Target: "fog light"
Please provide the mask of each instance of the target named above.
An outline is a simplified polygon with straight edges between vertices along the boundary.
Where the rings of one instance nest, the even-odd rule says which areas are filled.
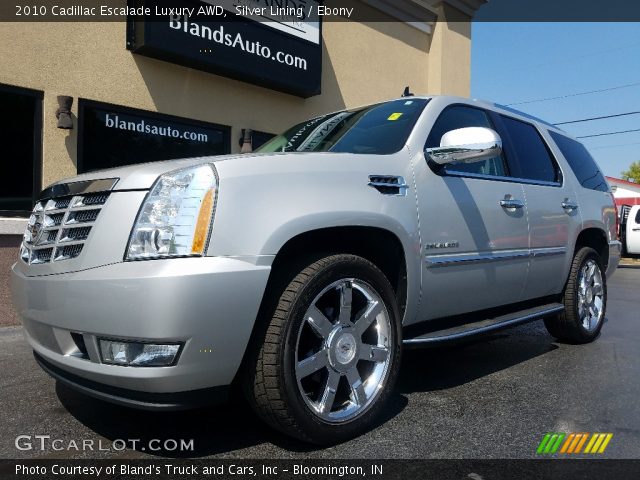
[[[149,344],[133,342],[129,342],[100,339],[99,342],[101,355],[103,363],[116,365],[149,367],[162,366],[171,366],[175,361],[180,348],[180,344]]]

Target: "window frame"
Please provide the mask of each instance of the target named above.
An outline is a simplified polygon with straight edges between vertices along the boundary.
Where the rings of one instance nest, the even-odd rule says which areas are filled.
[[[520,166],[520,160],[514,145],[514,141],[508,131],[502,120],[503,117],[531,126],[536,132],[547,152],[556,171],[559,180],[554,182],[517,177],[511,177],[515,182],[529,185],[546,186],[560,188],[564,186],[564,173],[559,162],[554,154],[550,144],[541,130],[536,124],[514,116],[495,111],[491,111],[491,115],[495,117],[494,121],[499,128],[498,132],[503,142],[503,150],[507,151],[507,157],[513,159],[518,170]]]
[[[610,187],[607,181],[606,176],[587,147],[581,142],[562,131],[549,131],[549,136],[560,153],[566,164],[568,169],[573,175],[581,188],[595,192],[607,193],[611,193]],[[594,188],[583,185],[584,180],[581,180],[569,159],[564,152],[557,140],[556,137],[561,137],[567,140],[578,144],[584,148],[601,177],[607,189]]]
[[[42,189],[43,155],[43,111],[44,91],[0,83],[0,91],[4,93],[27,96],[34,98],[34,108],[33,125],[34,129],[33,140],[33,165],[32,196],[31,203],[34,205]],[[29,217],[31,214],[31,210],[8,210],[0,209],[0,216],[11,217]]]
[[[485,180],[504,181],[509,181],[513,178],[510,174],[512,169],[508,156],[504,150],[504,146],[501,154],[503,158],[505,171],[507,172],[507,176],[503,176],[457,171],[447,171],[447,165],[438,165],[431,161],[427,157],[427,163],[433,172],[442,177],[449,176],[447,177],[469,178]],[[488,109],[464,103],[453,103],[442,109],[432,126],[427,135],[423,149],[426,153],[429,137],[433,129],[444,113],[448,110],[457,107],[463,107],[478,110],[486,114],[492,127],[496,131],[502,136],[499,132],[492,114],[495,113]]]
[[[230,126],[183,117],[174,115],[134,108],[83,98],[78,98],[78,128],[77,159],[76,169],[78,174],[87,173],[93,171],[85,170],[84,154],[85,146],[84,117],[86,108],[95,108],[103,110],[108,110],[125,115],[129,115],[167,122],[175,121],[174,122],[201,128],[213,128],[222,130],[224,135],[224,146],[225,154],[231,154],[231,143],[232,127]]]
[[[554,187],[559,188],[564,185],[564,173],[548,141],[535,123],[490,109],[464,103],[453,103],[445,107],[439,114],[428,133],[423,149],[426,153],[428,137],[436,123],[447,110],[454,107],[463,107],[476,109],[485,112],[488,116],[495,130],[502,140],[502,154],[504,158],[507,176],[500,176],[465,172],[447,171],[445,166],[438,165],[427,158],[427,163],[434,173],[442,177],[449,177],[468,178],[522,184]],[[548,153],[557,172],[560,180],[555,182],[550,182],[524,178],[513,176],[514,167],[518,166],[519,160],[510,136],[500,117],[506,117],[530,125],[535,129]]]

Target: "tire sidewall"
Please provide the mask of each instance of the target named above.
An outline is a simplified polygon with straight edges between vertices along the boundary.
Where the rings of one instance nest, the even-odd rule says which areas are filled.
[[[572,296],[570,306],[572,309],[572,315],[576,320],[576,329],[580,332],[580,336],[586,341],[590,341],[598,336],[603,326],[606,315],[607,299],[608,295],[606,273],[599,255],[593,248],[583,248],[578,252],[575,261],[579,262],[575,278],[571,279],[574,283],[574,293]],[[603,294],[602,318],[596,328],[592,331],[587,330],[580,321],[578,304],[579,298],[578,293],[580,273],[589,260],[593,260],[600,270],[604,295]]]
[[[285,332],[285,341],[280,351],[282,370],[280,374],[286,400],[290,411],[298,424],[307,432],[312,432],[313,440],[318,443],[337,443],[357,435],[371,426],[392,392],[398,372],[401,358],[401,324],[397,307],[392,288],[383,273],[367,260],[351,255],[341,255],[328,258],[332,261],[314,274],[298,292],[287,318],[287,324]],[[365,282],[380,296],[385,305],[391,326],[390,346],[393,350],[382,390],[365,411],[353,419],[342,423],[329,423],[321,419],[309,409],[299,390],[295,373],[295,357],[298,332],[304,321],[304,315],[313,300],[330,284],[346,278],[353,278]]]

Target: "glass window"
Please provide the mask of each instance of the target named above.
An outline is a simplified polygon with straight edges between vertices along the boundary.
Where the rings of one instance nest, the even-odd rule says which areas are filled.
[[[41,110],[42,98],[39,92],[28,93],[16,88],[0,86],[0,104],[3,108],[3,113],[0,117],[0,143],[3,149],[2,158],[0,165],[0,210],[10,214],[25,214],[31,211],[33,205],[35,190],[39,190],[41,153],[40,147],[41,139]]]
[[[638,210],[637,211],[635,221],[636,224],[640,224],[640,209]]]
[[[147,162],[183,158],[216,155],[230,153],[230,128],[187,119],[138,110],[129,109],[81,100],[80,107],[80,120],[81,128],[78,171],[82,172]]]
[[[609,192],[609,187],[604,177],[593,158],[583,144],[577,141],[555,132],[550,131],[550,135],[562,153],[581,185],[586,188],[605,192]]]
[[[428,137],[427,141],[426,148],[434,148],[440,146],[442,137],[449,131],[469,127],[482,127],[495,129],[487,113],[481,109],[463,106],[454,106],[445,109],[437,119]],[[445,168],[445,172],[456,172],[497,176],[508,176],[503,155],[473,163],[458,163],[448,164]]]
[[[251,132],[251,144],[254,151],[258,149],[269,141],[275,137],[275,135],[270,133],[253,130]],[[241,134],[238,140],[238,144],[241,149],[243,145],[245,133],[245,129],[241,129]]]
[[[560,173],[548,149],[536,128],[530,124],[514,119],[510,117],[502,116],[503,122],[517,156],[518,168],[519,172],[513,172],[520,178],[531,180],[546,182],[560,182]]]
[[[373,154],[383,155],[398,152],[405,146],[409,135],[428,101],[424,99],[412,99],[408,98],[374,105],[358,109],[338,112],[315,118],[297,125],[276,137],[258,150],[260,152],[331,152]]]

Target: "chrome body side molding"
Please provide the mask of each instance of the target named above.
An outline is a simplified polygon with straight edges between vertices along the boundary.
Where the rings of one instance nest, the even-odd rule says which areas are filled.
[[[531,250],[531,257],[541,257],[548,256],[563,255],[567,253],[567,247],[549,247],[547,248],[537,248]]]
[[[526,259],[534,257],[539,257],[560,255],[564,255],[567,251],[567,247],[546,247],[534,249],[498,251],[478,254],[474,253],[447,255],[428,255],[426,258],[427,268],[439,268],[453,266],[479,264],[506,261],[520,259]]]

